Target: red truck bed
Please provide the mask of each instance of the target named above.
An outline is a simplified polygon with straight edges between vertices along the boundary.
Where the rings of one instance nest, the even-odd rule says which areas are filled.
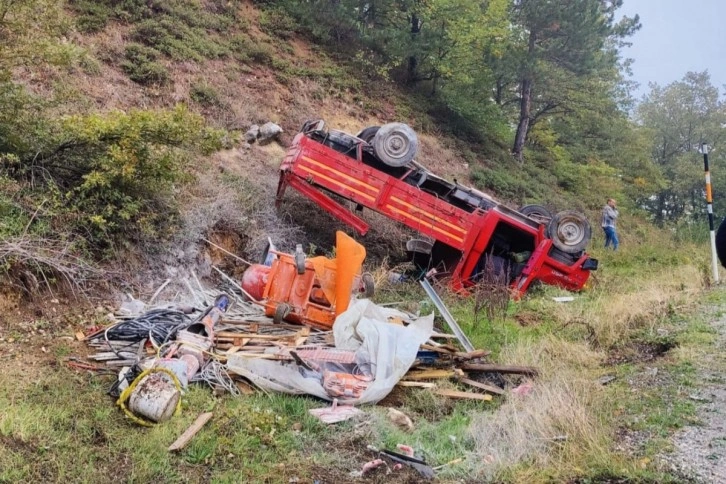
[[[414,162],[404,167],[390,167],[377,160],[365,141],[341,132],[317,130],[308,122],[301,133],[296,136],[282,163],[277,199],[281,200],[287,186],[291,186],[364,235],[370,229],[366,222],[326,194],[327,191],[385,215],[435,240],[435,250],[446,265],[453,289],[460,290],[475,283],[485,254],[532,253],[526,263],[518,267],[511,282],[516,292],[522,294],[535,279],[572,290],[582,289],[596,263],[586,253],[568,254],[557,249],[545,234],[545,225],[499,203],[480,191],[441,179]]]

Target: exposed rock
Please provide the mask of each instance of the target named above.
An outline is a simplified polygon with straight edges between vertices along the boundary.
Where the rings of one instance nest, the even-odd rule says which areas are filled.
[[[411,419],[407,415],[402,412],[392,408],[388,408],[388,419],[402,429],[410,432],[414,430],[414,425]]]
[[[253,143],[257,139],[260,134],[260,127],[256,124],[251,126],[245,134],[244,137],[247,144]]]
[[[282,128],[278,125],[271,122],[267,122],[259,128],[259,133],[258,138],[261,143],[270,141],[276,138],[283,132]]]

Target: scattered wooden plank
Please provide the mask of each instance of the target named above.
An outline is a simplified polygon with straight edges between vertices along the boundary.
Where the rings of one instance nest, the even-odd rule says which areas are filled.
[[[402,380],[397,383],[397,386],[404,387],[424,388],[429,389],[436,387],[436,383],[430,382],[408,381]]]
[[[431,336],[431,338],[450,339],[456,339],[456,335],[441,333],[433,332]]]
[[[535,367],[521,366],[490,364],[479,364],[467,363],[460,366],[463,370],[479,372],[487,372],[509,374],[521,374],[531,376],[538,376],[538,371]]]
[[[136,358],[136,353],[124,351],[123,352],[113,353],[115,352],[98,353],[90,356],[87,358],[96,361],[108,361],[122,359],[132,359]]]
[[[208,412],[199,415],[192,425],[168,448],[168,451],[177,451],[183,449],[199,431],[211,418],[213,414],[212,412]]]
[[[435,346],[428,344],[421,344],[421,349],[432,351],[443,354],[448,355],[455,353],[450,350],[445,348],[442,348],[441,345]]]
[[[478,400],[483,401],[488,401],[492,400],[492,396],[487,394],[472,393],[450,390],[446,390],[442,389],[434,391],[435,394],[451,398],[462,399]]]
[[[472,359],[483,358],[491,354],[491,352],[486,350],[476,350],[474,351],[465,353],[463,352],[456,352],[454,356],[458,359],[463,360],[470,360]]]
[[[283,335],[277,334],[267,334],[245,333],[238,333],[223,332],[215,334],[215,339],[219,341],[233,341],[236,339],[246,338],[258,340],[267,340],[271,341],[286,340],[293,340],[300,336],[296,333]]]
[[[233,354],[240,350],[241,348],[241,346],[233,346],[227,350],[226,353],[227,354]]]
[[[75,336],[78,341],[81,341],[85,339],[85,334],[81,331],[79,331],[75,333]]]
[[[453,377],[456,373],[452,370],[431,369],[433,370],[414,371],[407,373],[405,376],[406,380],[413,381],[423,380],[438,379],[444,379]]]
[[[475,387],[494,394],[501,395],[505,394],[504,390],[498,387],[489,385],[466,378],[463,378],[459,380],[465,384]]]
[[[117,367],[132,366],[137,363],[136,359],[128,359],[124,360],[120,360],[108,361],[106,362],[106,366],[111,367]]]

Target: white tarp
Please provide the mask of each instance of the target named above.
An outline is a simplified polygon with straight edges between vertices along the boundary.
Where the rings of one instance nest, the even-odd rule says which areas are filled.
[[[346,400],[338,398],[341,403],[357,405],[378,402],[386,396],[407,372],[415,360],[419,347],[429,339],[433,330],[434,315],[417,318],[407,326],[403,326],[389,322],[392,318],[407,320],[407,315],[393,309],[378,306],[366,299],[356,301],[336,319],[333,329],[336,349],[356,350],[356,360],[370,366],[370,371],[374,380],[358,399]],[[299,366],[294,363],[283,363],[233,354],[229,356],[227,366],[230,371],[249,379],[255,385],[263,389],[293,394],[310,394],[326,400],[333,400],[323,389],[320,379],[301,374]]]

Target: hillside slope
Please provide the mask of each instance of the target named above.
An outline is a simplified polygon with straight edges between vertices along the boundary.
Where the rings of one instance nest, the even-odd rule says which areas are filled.
[[[355,132],[366,126],[401,120],[417,128],[421,141],[419,160],[437,173],[472,184],[515,206],[533,202],[549,204],[554,208],[597,209],[600,203],[601,186],[593,176],[594,187],[579,187],[571,194],[552,170],[558,168],[546,157],[523,166],[515,164],[503,146],[475,144],[457,139],[445,120],[431,116],[417,94],[400,90],[392,80],[360,70],[356,62],[331,58],[331,53],[272,22],[268,13],[249,2],[212,2],[202,5],[180,1],[158,4],[72,1],[68,8],[63,41],[69,50],[68,61],[54,66],[47,63],[22,64],[13,68],[13,80],[25,86],[29,92],[51,102],[47,111],[51,116],[86,115],[136,109],[168,109],[186,103],[192,111],[201,114],[209,125],[226,130],[225,141],[228,148],[187,167],[196,180],[175,196],[180,206],[200,206],[196,197],[207,198],[227,186],[231,191],[255,189],[256,211],[266,212],[267,232],[290,222],[306,226],[305,216],[310,206],[301,211],[286,205],[284,223],[270,212],[277,167],[290,140],[305,120],[322,117],[333,128]],[[280,124],[285,132],[278,144],[243,148],[238,136],[250,126],[270,121]],[[391,234],[402,230],[376,218],[369,242],[374,253],[379,242],[390,248],[400,242],[391,243]],[[341,226],[325,217],[332,229],[312,242],[319,246],[329,246],[333,229]],[[187,214],[187,218],[209,216],[207,232],[219,222],[214,214]],[[228,221],[247,209],[238,205],[225,214]],[[180,226],[181,232],[199,230],[199,220],[190,223],[194,226]],[[218,178],[217,169],[228,175],[226,182]],[[228,177],[240,177],[239,189]],[[232,192],[218,197],[236,198]],[[258,239],[252,245],[259,249]]]

